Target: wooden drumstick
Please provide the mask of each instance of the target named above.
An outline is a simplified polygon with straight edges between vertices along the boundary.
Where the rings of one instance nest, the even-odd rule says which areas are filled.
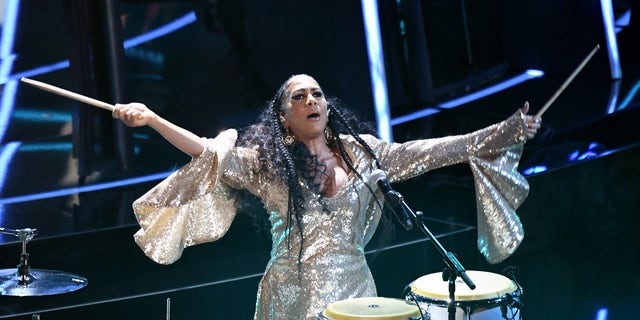
[[[72,99],[91,105],[110,111],[114,111],[115,106],[92,98],[69,91],[61,88],[38,81],[22,77],[20,80],[23,82],[33,86],[40,89]]]
[[[598,43],[590,53],[573,72],[565,81],[559,89],[555,93],[547,102],[536,115],[536,117],[541,117],[543,113],[544,113],[560,94],[583,68],[596,52],[600,48]]]

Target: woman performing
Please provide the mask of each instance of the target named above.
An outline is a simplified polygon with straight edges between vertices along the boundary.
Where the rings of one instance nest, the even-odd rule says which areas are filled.
[[[527,115],[528,104],[506,120],[470,134],[390,144],[362,131],[362,127],[350,113],[326,98],[319,84],[309,75],[294,75],[283,84],[255,124],[238,134],[236,130],[226,130],[213,139],[202,138],[165,120],[140,103],[118,104],[112,114],[130,127],[149,125],[175,146],[192,157],[191,161],[133,203],[133,208],[141,228],[135,235],[135,240],[148,257],[160,264],[169,264],[177,260],[186,246],[217,240],[225,234],[236,215],[238,191],[243,189],[260,198],[269,215],[272,239],[271,257],[259,286],[254,319],[316,319],[329,303],[355,297],[376,296],[376,287],[366,260],[364,249],[376,230],[382,215],[381,194],[376,185],[368,182],[371,171],[384,169],[390,182],[406,180],[436,168],[465,162],[470,164],[475,178],[478,210],[478,246],[489,262],[497,263],[511,255],[522,241],[523,231],[515,211],[528,195],[528,182],[516,170],[524,142],[534,137],[540,126],[540,117]]]

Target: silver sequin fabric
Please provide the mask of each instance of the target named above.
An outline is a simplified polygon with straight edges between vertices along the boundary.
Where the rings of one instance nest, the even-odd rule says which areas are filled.
[[[367,181],[376,164],[352,136],[340,136],[364,182],[351,171],[347,183],[322,205],[315,194],[301,181],[306,200],[303,221],[304,243],[299,265],[298,254],[301,243],[295,225],[288,243],[287,212],[288,191],[285,185],[265,170],[260,170],[259,154],[255,149],[235,147],[237,135],[236,130],[227,130],[213,139],[207,139],[207,149],[133,203],[133,208],[141,228],[133,237],[148,257],[159,264],[169,264],[179,259],[184,249],[189,246],[217,240],[227,232],[236,214],[235,189],[245,189],[261,198],[269,216],[273,241],[270,259],[260,282],[254,319],[317,319],[328,303],[356,297],[376,296],[376,286],[365,258],[364,249],[376,230],[381,213],[365,183],[380,195],[376,185]],[[510,256],[523,240],[524,231],[515,211],[525,199],[529,190],[527,180],[516,170],[524,142],[524,115],[519,111],[506,120],[469,134],[389,144],[369,135],[360,135],[372,148],[384,168],[390,182],[402,181],[444,166],[468,162],[473,172],[476,190],[478,227],[478,248],[490,263],[498,263]]]

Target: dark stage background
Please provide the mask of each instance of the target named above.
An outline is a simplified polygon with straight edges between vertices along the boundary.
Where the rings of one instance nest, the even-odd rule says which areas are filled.
[[[526,231],[525,241],[512,257],[497,265],[488,264],[476,249],[476,218],[473,182],[469,168],[463,164],[441,169],[394,186],[416,210],[425,211],[425,222],[446,248],[456,254],[467,269],[503,273],[506,266],[518,267],[518,279],[524,288],[522,316],[529,319],[635,319],[640,267],[638,224],[640,189],[638,114],[640,80],[639,10],[635,1],[560,0],[524,1],[486,0],[476,1],[398,0],[360,1],[224,0],[160,1],[0,0],[3,9],[0,78],[1,99],[0,120],[0,229],[36,228],[39,234],[27,244],[32,268],[64,271],[86,277],[89,285],[77,291],[55,295],[18,297],[0,294],[0,318],[25,319],[155,319],[166,317],[168,298],[173,319],[250,319],[253,315],[257,285],[269,256],[270,240],[246,214],[237,217],[227,235],[219,241],[186,249],[181,259],[168,267],[155,264],[134,244],[132,235],[138,229],[130,203],[189,159],[148,128],[129,129],[114,121],[108,112],[21,84],[20,77],[29,77],[109,102],[143,102],[166,118],[202,136],[215,136],[220,130],[248,125],[283,81],[293,74],[308,73],[317,79],[327,94],[337,96],[366,121],[376,122],[363,5],[376,3],[391,119],[395,120],[431,107],[431,115],[395,123],[390,130],[396,142],[470,132],[507,118],[528,100],[535,114],[597,43],[602,48],[543,116],[544,125],[536,138],[526,144],[520,166],[531,184],[530,196],[518,211]],[[406,231],[398,226],[390,245],[369,258],[380,296],[402,298],[405,286],[422,275],[441,271],[445,266],[432,244],[418,230]],[[13,235],[0,233],[0,268],[13,269],[20,262],[21,242]],[[449,104],[524,74],[529,69],[539,76],[454,107]],[[602,6],[612,4],[614,50],[609,52]],[[612,76],[610,56],[618,55],[621,73]]]

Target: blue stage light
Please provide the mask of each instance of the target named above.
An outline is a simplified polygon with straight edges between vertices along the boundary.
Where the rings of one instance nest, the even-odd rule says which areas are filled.
[[[384,63],[384,57],[380,32],[377,1],[361,0],[361,4],[365,28],[365,32],[369,62],[370,75],[372,87],[378,134],[382,140],[389,142],[393,140],[390,121],[389,101],[387,92],[386,77]]]
[[[519,84],[526,81],[544,76],[544,71],[533,69],[529,69],[524,72],[516,76],[496,84],[467,95],[430,107],[425,108],[425,109],[395,118],[390,121],[391,125],[396,125],[411,121],[438,113],[439,109],[451,109],[499,92]]]
[[[91,185],[84,186],[80,187],[66,188],[47,192],[37,193],[20,196],[5,198],[0,199],[0,205],[4,205],[8,204],[39,200],[70,195],[94,191],[133,185],[146,182],[164,179],[174,172],[172,171],[138,177]]]
[[[608,318],[608,309],[606,308],[602,308],[598,310],[596,314],[596,320],[607,320]]]

